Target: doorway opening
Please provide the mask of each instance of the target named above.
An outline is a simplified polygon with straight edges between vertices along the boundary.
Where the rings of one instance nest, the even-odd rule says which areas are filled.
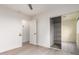
[[[51,47],[52,47],[56,48],[61,49],[61,16],[56,17],[52,18],[50,20],[50,35],[51,33],[50,37],[51,35],[51,40],[52,42]]]

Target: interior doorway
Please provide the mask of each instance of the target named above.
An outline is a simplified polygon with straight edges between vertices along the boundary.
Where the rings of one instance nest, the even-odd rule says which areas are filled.
[[[52,18],[50,20],[50,25],[51,27],[50,26],[51,37],[52,43],[51,47],[57,48],[61,49],[61,16],[56,17]]]

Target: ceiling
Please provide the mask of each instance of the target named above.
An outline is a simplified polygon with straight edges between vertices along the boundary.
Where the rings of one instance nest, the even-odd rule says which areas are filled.
[[[74,7],[79,8],[79,5],[75,4],[77,5],[74,4],[70,5],[66,4],[68,5],[62,4],[58,5],[60,4],[32,4],[32,6],[33,10],[30,10],[28,4],[7,4],[3,5],[14,10],[18,12],[24,13],[24,14],[32,16],[35,15],[47,12],[48,11],[54,10],[53,11],[65,8],[65,9],[73,7],[72,8]]]

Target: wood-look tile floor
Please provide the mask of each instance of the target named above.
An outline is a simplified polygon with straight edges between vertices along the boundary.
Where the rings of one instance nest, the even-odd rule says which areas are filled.
[[[34,45],[27,43],[28,44],[24,44],[23,47],[17,48],[6,52],[0,53],[0,55],[71,55],[71,53],[62,52],[61,50],[52,48],[47,48],[39,46]]]

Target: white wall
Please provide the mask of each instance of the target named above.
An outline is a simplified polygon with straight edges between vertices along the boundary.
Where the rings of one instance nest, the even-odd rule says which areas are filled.
[[[53,10],[53,7],[50,12],[50,10],[47,12],[37,16],[36,17],[38,21],[38,44],[45,47],[50,47],[51,43],[49,42],[51,42],[50,37],[50,17],[55,17],[63,15],[67,13],[79,10],[79,5],[72,5],[70,6],[66,5],[68,6],[63,6],[63,8],[58,8],[60,9]]]
[[[9,9],[2,6],[0,6],[0,52],[2,52],[12,49],[17,48],[22,46],[22,37],[17,35],[19,35],[19,33],[22,33],[22,19],[26,19],[27,21],[28,17],[26,16],[24,16],[18,13],[14,12],[14,11]],[[28,37],[28,36],[27,35],[27,37]]]

